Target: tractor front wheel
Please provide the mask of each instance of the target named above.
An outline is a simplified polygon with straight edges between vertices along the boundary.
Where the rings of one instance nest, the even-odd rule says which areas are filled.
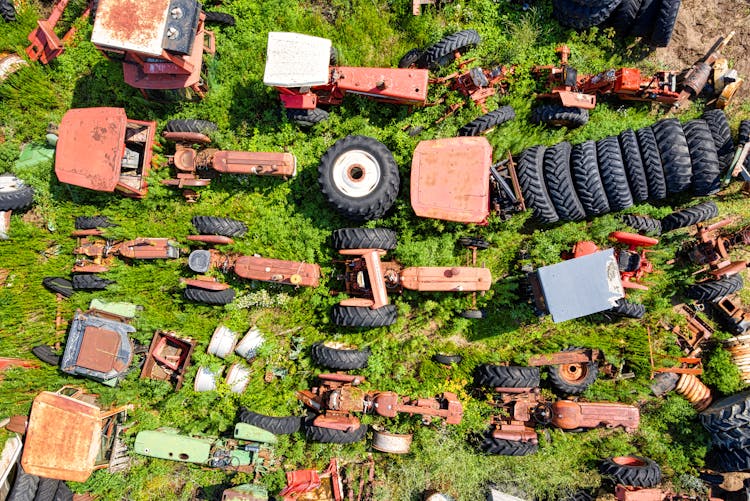
[[[688,298],[700,301],[712,301],[726,296],[743,288],[743,280],[740,274],[735,274],[718,279],[695,284],[688,287],[685,294]]]
[[[320,122],[327,120],[329,115],[328,112],[319,108],[312,109],[286,109],[287,119],[301,127],[307,128],[311,127]]]
[[[231,303],[234,299],[235,295],[235,291],[232,289],[214,290],[205,289],[197,287],[189,286],[184,291],[184,298],[190,301],[213,305],[223,305]]]
[[[500,125],[515,118],[515,110],[510,106],[504,106],[479,117],[460,128],[458,132],[458,136],[479,136],[490,132]]]
[[[8,173],[0,175],[0,211],[14,211],[24,209],[31,205],[33,198],[33,189],[13,174]]]
[[[489,432],[481,442],[480,449],[487,454],[510,456],[522,456],[535,453],[538,449],[538,445],[530,442],[526,442],[511,440],[494,438]]]
[[[173,119],[168,122],[164,130],[167,132],[188,133],[208,134],[217,130],[218,129],[215,123],[206,120],[192,119]]]
[[[366,249],[370,248],[386,250],[392,250],[396,248],[397,244],[397,237],[395,232],[391,230],[382,228],[343,228],[334,231],[332,235],[332,242],[334,249],[338,250],[351,249]]]
[[[399,61],[398,64],[398,68],[408,68],[413,67],[420,68],[424,68],[423,58],[424,54],[423,50],[416,48],[409,50]]]
[[[367,367],[369,357],[371,353],[369,348],[363,350],[351,349],[345,347],[340,343],[326,342],[326,343],[314,343],[311,350],[311,355],[314,362],[319,365],[336,370],[347,370],[362,369]]]
[[[446,66],[455,60],[455,54],[463,54],[472,48],[477,46],[481,41],[479,34],[474,30],[464,30],[448,35],[430,47],[425,50],[422,63],[423,67],[434,70],[440,67]]]
[[[355,430],[351,431],[347,431],[328,428],[316,426],[312,424],[306,424],[305,429],[306,440],[323,443],[330,443],[345,444],[357,442],[364,440],[367,432],[367,425],[362,424]]]
[[[581,108],[564,106],[555,104],[546,104],[533,109],[531,118],[532,122],[538,124],[543,124],[560,127],[575,128],[585,125],[589,119],[589,114],[588,110]]]
[[[40,360],[50,365],[56,366],[60,364],[61,357],[55,352],[51,346],[47,345],[39,345],[32,348],[32,353]]]
[[[654,488],[661,482],[661,471],[657,463],[648,458],[633,455],[609,458],[603,461],[600,467],[600,471],[603,476],[611,478],[614,483],[630,487]]]
[[[206,235],[217,235],[229,237],[241,237],[246,234],[248,228],[244,223],[230,218],[217,217],[211,216],[194,216],[191,221],[196,230],[201,234]]]
[[[593,361],[584,363],[564,364],[551,366],[549,372],[550,382],[554,388],[565,394],[576,395],[583,393],[596,379],[598,374],[598,365]]]
[[[16,21],[16,11],[13,2],[10,0],[0,0],[0,15],[4,20],[6,22],[12,22]]]
[[[332,317],[333,323],[340,326],[374,328],[392,325],[396,321],[397,315],[397,310],[395,305],[388,304],[380,308],[374,309],[362,307],[334,305],[332,312]]]
[[[611,313],[627,318],[641,319],[645,314],[645,305],[630,302],[623,298],[622,298],[617,301],[615,306],[608,311]]]

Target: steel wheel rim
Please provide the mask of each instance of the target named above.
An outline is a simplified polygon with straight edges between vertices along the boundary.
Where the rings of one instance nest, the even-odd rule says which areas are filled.
[[[344,153],[337,158],[333,166],[332,173],[333,181],[338,190],[349,197],[358,198],[364,197],[372,193],[376,189],[380,182],[381,176],[381,168],[379,162],[369,153],[363,150],[352,150]]]
[[[12,175],[0,175],[0,193],[9,193],[17,191],[21,189],[24,185],[23,181],[16,177]]]
[[[566,382],[573,383],[577,383],[584,380],[588,374],[588,369],[587,365],[583,364],[565,364],[561,366],[560,371],[562,377]]]

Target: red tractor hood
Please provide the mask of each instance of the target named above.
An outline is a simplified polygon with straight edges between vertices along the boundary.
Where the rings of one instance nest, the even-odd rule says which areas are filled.
[[[64,115],[59,127],[59,138],[56,149],[55,172],[60,182],[99,191],[113,192],[119,180],[122,160],[125,146],[124,142],[127,118],[123,108],[102,108],[71,109]]]

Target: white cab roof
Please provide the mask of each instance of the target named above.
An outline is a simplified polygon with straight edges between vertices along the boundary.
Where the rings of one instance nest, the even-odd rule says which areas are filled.
[[[277,87],[302,87],[327,84],[329,80],[329,66],[332,41],[328,39],[290,32],[270,32],[268,38],[267,57],[264,76],[264,84]]]
[[[158,56],[162,54],[164,38],[170,0],[151,0],[138,2],[118,0],[100,0],[98,4],[91,37],[92,43],[100,46]]]

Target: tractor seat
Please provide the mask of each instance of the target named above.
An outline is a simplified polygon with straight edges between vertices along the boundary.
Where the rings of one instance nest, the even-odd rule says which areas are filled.
[[[640,269],[641,263],[641,257],[638,253],[629,251],[620,251],[618,257],[618,267],[621,272],[635,272]]]
[[[284,88],[306,87],[327,84],[329,80],[329,68],[331,53],[331,43],[328,39],[295,33],[281,32],[270,32],[268,36],[267,57],[263,80],[265,85]]]
[[[577,70],[569,66],[565,66],[563,70],[563,85],[573,87],[577,86]]]
[[[477,87],[482,88],[489,87],[489,82],[485,75],[483,69],[476,67],[471,69],[469,73],[473,83]]]
[[[211,260],[211,256],[210,251],[206,250],[195,250],[190,253],[188,260],[188,265],[190,269],[194,272],[199,273],[204,273],[208,271],[210,267]]]

